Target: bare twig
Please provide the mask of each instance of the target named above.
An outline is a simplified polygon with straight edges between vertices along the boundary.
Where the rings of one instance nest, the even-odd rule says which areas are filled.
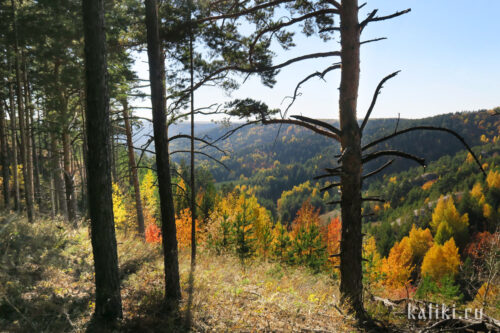
[[[378,85],[376,89],[369,108],[366,114],[362,124],[360,128],[362,134],[363,130],[367,123],[375,105],[378,96],[380,92],[383,87],[383,84],[389,80],[390,79],[396,76],[400,71],[397,71],[387,76],[383,79],[381,81]]]

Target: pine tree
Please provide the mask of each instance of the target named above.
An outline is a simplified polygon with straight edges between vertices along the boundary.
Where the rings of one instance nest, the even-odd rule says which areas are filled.
[[[254,229],[253,222],[256,220],[250,216],[248,209],[248,205],[247,200],[244,194],[243,195],[241,208],[241,212],[238,213],[233,224],[233,236],[236,253],[244,266],[245,260],[253,256],[255,252],[256,240],[254,233]]]
[[[292,256],[290,252],[291,240],[290,236],[285,226],[282,225],[279,221],[275,226],[273,230],[274,236],[273,251],[273,255],[278,258],[282,262],[289,262]]]
[[[115,235],[113,212],[112,189],[110,169],[110,163],[109,130],[110,126],[109,115],[109,101],[107,81],[106,40],[104,25],[104,2],[100,0],[83,1],[83,15],[85,38],[85,62],[87,93],[87,113],[88,163],[87,167],[88,175],[89,211],[91,222],[91,237],[94,261],[96,292],[95,318],[97,322],[104,322],[113,321],[122,316],[122,310],[118,269],[117,245]]]

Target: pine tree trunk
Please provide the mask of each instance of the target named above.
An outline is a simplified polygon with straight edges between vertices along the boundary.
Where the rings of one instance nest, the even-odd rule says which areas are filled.
[[[5,209],[8,210],[10,205],[10,200],[9,179],[10,181],[9,170],[8,147],[6,135],[6,128],[5,111],[2,105],[2,101],[0,101],[0,144],[1,154],[0,158],[1,158],[2,173],[3,183],[3,193]]]
[[[112,195],[112,191],[109,137],[110,133],[109,100],[107,81],[106,40],[104,24],[104,0],[85,0],[83,4],[83,16],[85,41],[86,77],[86,90],[87,112],[86,117],[88,150],[87,171],[89,214],[91,221],[91,237],[93,252],[95,272],[96,296],[95,318],[97,323],[106,323],[122,317],[122,309],[118,268],[117,246],[115,234]]]
[[[115,155],[116,148],[114,136],[112,127],[111,130],[110,140],[111,152],[111,163],[112,181],[114,182],[118,182],[117,168],[116,161],[116,153]]]
[[[34,108],[32,105],[29,110],[30,111],[29,116],[29,120],[30,120],[29,124],[31,141],[32,153],[33,166],[34,184],[34,193],[35,201],[38,205],[39,209],[41,209],[42,203],[41,197],[40,174],[39,160],[38,155],[35,136],[34,123]]]
[[[130,182],[134,189],[136,210],[138,229],[138,234],[144,238],[145,230],[143,211],[142,204],[139,182],[137,171],[137,168],[135,160],[135,153],[133,145],[132,136],[132,130],[129,118],[128,108],[128,104],[126,100],[122,101],[123,109],[123,115],[125,126],[127,143],[130,174]]]
[[[361,174],[362,170],[361,155],[361,138],[359,126],[357,120],[357,102],[359,82],[360,62],[360,52],[358,14],[358,0],[342,1],[342,7],[340,16],[341,38],[341,54],[342,66],[339,101],[341,136],[341,145],[344,155],[342,163],[341,191],[342,238],[340,246],[340,275],[341,281],[340,285],[341,301],[359,319],[364,318],[362,272],[361,194]]]
[[[53,172],[50,172],[49,174],[50,198],[51,218],[53,221],[56,215],[56,209],[55,190],[56,192],[54,178]],[[49,158],[51,157],[51,153],[49,149]]]
[[[58,207],[57,212],[63,216],[66,221],[68,219],[68,215],[67,204],[64,186],[64,182],[62,176],[62,172],[59,153],[57,137],[55,132],[51,131],[50,135],[51,143],[51,156],[52,162],[51,164],[54,181],[55,194],[57,198]]]
[[[84,166],[83,170],[81,184],[82,205],[83,215],[88,218],[88,209],[87,200],[88,196],[86,192],[87,186],[87,170]],[[83,139],[82,154],[83,166],[87,165],[87,148],[88,146],[86,130],[86,120],[85,113],[86,112],[82,111],[81,115],[82,117],[82,135]],[[84,92],[80,94],[81,104],[81,110],[85,110],[85,106],[84,101],[86,97]]]
[[[17,137],[16,114],[15,110],[14,99],[13,87],[11,82],[9,82],[9,94],[10,116],[11,133],[12,149],[12,168],[14,187],[14,210],[19,212],[20,208],[20,191],[18,169],[18,160]]]
[[[31,113],[33,112],[33,108],[31,100],[26,62],[24,52],[22,52],[22,64],[24,76],[23,75],[24,83],[25,119],[26,142],[26,155],[27,169],[30,192],[30,200],[33,206],[33,213],[34,211],[35,196],[34,191],[34,175],[33,152],[32,132],[31,123]]]
[[[168,138],[166,128],[165,85],[164,87],[165,66],[162,54],[162,48],[160,43],[158,21],[158,4],[156,0],[145,0],[146,14],[147,42],[149,64],[154,138],[158,179],[160,201],[162,228],[162,239],[164,255],[165,283],[165,306],[177,307],[179,301],[181,297],[179,276],[178,259],[174,205],[170,169],[168,146]]]
[[[190,38],[189,42],[190,58],[190,88],[191,116],[191,129],[190,152],[190,158],[191,162],[190,167],[190,180],[191,196],[190,200],[191,220],[191,264],[194,268],[196,261],[196,201],[195,178],[195,148],[194,141],[195,137],[194,108],[194,67],[193,44],[193,34],[190,27]],[[190,14],[190,20],[191,18],[191,12]]]
[[[76,221],[76,213],[77,209],[76,202],[75,190],[74,181],[74,175],[71,166],[71,153],[70,136],[68,130],[64,129],[62,134],[63,148],[63,170],[65,187],[66,193],[66,197],[68,217],[69,221],[74,222]]]
[[[19,49],[17,31],[16,13],[15,0],[11,0],[13,16],[14,40],[15,64],[16,90],[18,110],[20,133],[21,142],[20,140],[21,161],[23,168],[23,174],[25,186],[25,196],[28,221],[33,222],[34,220],[34,210],[32,198],[32,178],[30,178],[31,172],[29,172],[29,162],[28,164],[29,154],[27,142],[26,127],[23,99],[21,73],[21,54]]]

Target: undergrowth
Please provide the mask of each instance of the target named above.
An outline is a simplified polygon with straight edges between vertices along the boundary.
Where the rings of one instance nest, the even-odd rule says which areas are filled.
[[[180,332],[189,330],[200,332],[271,331],[276,332],[305,331],[332,332],[353,332],[352,322],[344,320],[335,307],[338,286],[327,274],[312,274],[307,268],[283,266],[279,263],[262,260],[251,261],[244,268],[238,259],[228,255],[218,256],[208,250],[200,249],[195,272],[193,293],[189,295],[190,275],[190,259],[188,251],[179,253],[179,264],[183,297],[178,313],[167,315],[162,311],[163,279],[163,264],[160,246],[145,243],[131,235],[117,234],[124,317],[119,326],[122,332]],[[0,331],[15,332],[84,332],[90,320],[94,306],[93,300],[94,296],[92,254],[87,222],[81,221],[78,229],[71,228],[61,220],[40,219],[31,224],[17,214],[0,217],[0,247],[1,259],[0,280]]]

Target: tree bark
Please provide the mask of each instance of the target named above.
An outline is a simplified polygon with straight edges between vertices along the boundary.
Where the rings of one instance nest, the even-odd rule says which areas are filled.
[[[38,154],[37,150],[34,126],[34,108],[30,102],[29,115],[30,142],[32,149],[33,176],[34,186],[34,197],[35,201],[38,205],[40,210],[42,205],[40,186],[40,172]],[[29,90],[29,84],[28,86],[28,92]]]
[[[154,138],[159,189],[161,217],[162,225],[162,239],[164,255],[165,283],[165,306],[177,307],[179,301],[181,297],[179,275],[174,203],[173,198],[168,147],[168,140],[166,128],[166,119],[165,88],[164,84],[165,66],[162,53],[159,35],[158,20],[158,4],[156,0],[145,0],[146,15],[147,43],[149,64]]]
[[[74,181],[74,174],[71,167],[71,154],[70,135],[68,129],[63,129],[62,139],[63,145],[63,167],[64,179],[66,194],[67,209],[69,221],[74,222],[76,221],[76,211],[77,211],[75,190]]]
[[[52,130],[50,134],[51,144],[51,148],[52,170],[54,181],[55,192],[57,199],[58,207],[57,212],[63,216],[67,221],[68,217],[67,204],[64,186],[64,182],[62,176],[62,172],[59,153],[58,144],[56,133]]]
[[[94,260],[96,291],[96,304],[94,317],[97,323],[113,322],[117,318],[122,317],[122,309],[119,279],[117,250],[114,223],[111,174],[109,137],[110,133],[109,100],[107,81],[106,41],[104,22],[104,0],[83,0],[83,14],[85,45],[86,98],[87,104],[86,122],[87,126],[88,158],[87,162],[89,215],[91,220],[91,238]]]
[[[360,61],[360,33],[358,21],[358,0],[342,1],[340,13],[341,45],[341,55],[342,65],[340,89],[339,104],[341,135],[341,145],[344,156],[342,161],[341,192],[342,236],[340,247],[340,275],[341,281],[340,285],[341,301],[358,319],[364,318],[362,274],[362,243],[361,220],[361,174],[362,170],[361,155],[361,137],[360,130],[357,120],[357,102],[359,83]]]
[[[116,151],[115,139],[114,138],[113,129],[111,128],[110,142],[111,150],[111,167],[112,177],[112,181],[116,183],[118,182],[117,168],[116,157],[115,151]]]
[[[196,201],[195,178],[195,147],[194,142],[195,138],[194,107],[194,72],[193,37],[192,29],[190,26],[189,52],[190,50],[190,104],[191,110],[190,115],[191,125],[190,156],[190,180],[191,196],[190,200],[191,220],[191,264],[194,268],[196,261],[196,213]],[[191,20],[191,10],[190,8],[189,19]],[[192,4],[190,1],[190,7],[192,9]]]
[[[30,200],[33,205],[33,213],[35,209],[34,206],[35,201],[34,186],[34,170],[33,153],[34,143],[32,140],[31,115],[33,108],[31,100],[31,93],[30,95],[28,76],[25,55],[22,51],[22,60],[24,91],[25,111],[25,115],[26,147],[26,157],[27,169],[30,192]]]
[[[32,188],[32,179],[28,164],[29,154],[27,143],[26,126],[24,110],[21,74],[21,56],[18,43],[15,0],[11,0],[13,18],[14,40],[15,63],[16,89],[17,101],[18,109],[21,144],[20,148],[21,152],[21,160],[23,167],[23,172],[25,187],[25,196],[28,221],[33,223],[34,219],[34,210],[32,196],[33,189]]]
[[[2,168],[3,186],[3,193],[5,209],[8,210],[10,205],[10,198],[9,181],[10,179],[9,170],[8,147],[6,135],[6,129],[5,110],[2,106],[2,101],[0,101],[0,141],[1,157],[0,155]]]
[[[12,168],[14,187],[14,210],[19,212],[20,208],[20,191],[18,169],[18,160],[17,137],[16,114],[15,110],[14,99],[13,87],[11,82],[9,82],[9,93],[10,115],[11,134],[12,148]]]
[[[134,189],[136,210],[137,219],[138,233],[144,239],[145,229],[143,212],[142,203],[139,182],[137,171],[137,167],[135,159],[135,153],[133,145],[132,136],[132,129],[129,118],[128,108],[128,104],[126,100],[122,101],[123,108],[123,112],[122,110],[125,126],[127,143],[130,174],[130,182]]]

